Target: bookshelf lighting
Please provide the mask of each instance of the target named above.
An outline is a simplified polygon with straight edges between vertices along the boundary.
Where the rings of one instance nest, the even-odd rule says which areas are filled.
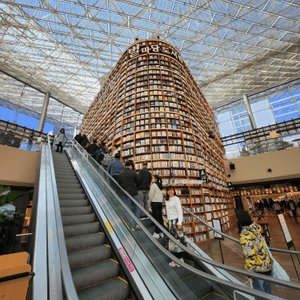
[[[82,132],[90,138],[94,136],[98,141],[105,139],[108,148],[112,149],[113,145],[119,145],[122,160],[133,159],[137,172],[142,166],[142,162],[147,160],[149,170],[153,175],[158,174],[162,177],[164,186],[173,183],[183,206],[210,223],[212,218],[220,218],[224,229],[228,229],[235,221],[233,198],[228,190],[223,160],[224,151],[213,112],[204,96],[184,62],[182,57],[178,50],[169,43],[159,39],[149,39],[137,41],[126,49],[85,114],[82,125]],[[196,243],[213,238],[212,233],[201,223],[184,212],[184,225],[187,229],[187,236]],[[199,174],[204,174],[205,178]]]

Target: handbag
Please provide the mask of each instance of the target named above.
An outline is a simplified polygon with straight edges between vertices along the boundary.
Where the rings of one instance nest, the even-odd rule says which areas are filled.
[[[269,250],[268,246],[265,241],[264,241],[269,254],[271,259],[273,260],[273,263],[271,272],[271,276],[277,279],[288,281],[290,281],[290,279],[287,273],[286,272],[280,265],[273,257],[270,250]],[[280,288],[284,288],[286,287],[281,285],[275,284],[274,285],[275,287]]]
[[[176,224],[172,223],[168,225],[170,234],[174,237],[174,238],[185,246],[187,246],[185,242],[185,236],[184,231],[185,233],[185,229],[182,225],[182,229],[180,232],[177,228]],[[172,252],[179,253],[184,251],[176,244],[170,239],[169,238],[166,246],[169,251]]]

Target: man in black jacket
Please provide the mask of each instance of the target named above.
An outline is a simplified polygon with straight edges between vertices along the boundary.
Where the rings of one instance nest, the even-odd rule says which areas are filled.
[[[138,190],[139,200],[142,206],[143,205],[145,209],[145,210],[149,211],[150,206],[149,205],[149,191],[152,179],[152,175],[151,174],[147,169],[147,162],[143,162],[143,168],[139,171],[138,175],[139,179],[140,182],[138,186]],[[141,215],[141,219],[145,219],[147,217],[142,211]]]
[[[139,183],[139,179],[138,176],[134,170],[134,164],[132,160],[128,160],[125,164],[125,169],[119,174],[118,178],[118,182],[121,187],[125,190],[138,202],[139,202],[138,192],[137,187]],[[132,202],[130,198],[124,197],[123,199],[125,204],[128,206],[138,219],[140,219],[140,208],[133,203]],[[131,230],[134,231],[133,226],[133,221],[130,217],[129,221],[131,224]],[[138,229],[138,226],[136,226],[136,229]]]
[[[98,140],[94,139],[92,144],[89,145],[86,150],[90,155],[93,155],[98,149],[97,141]]]
[[[74,140],[76,140],[80,145],[83,139],[83,136],[82,138],[81,133],[79,133],[79,134],[75,136]]]

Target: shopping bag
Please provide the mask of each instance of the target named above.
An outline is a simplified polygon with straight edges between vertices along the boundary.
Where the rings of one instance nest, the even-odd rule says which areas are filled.
[[[286,272],[274,258],[272,255],[270,250],[265,241],[264,240],[267,249],[269,253],[270,257],[273,261],[272,269],[271,272],[271,276],[277,279],[283,280],[290,281],[290,279],[287,273]],[[281,285],[275,284],[274,285],[275,287],[280,288],[284,288],[286,287]]]
[[[272,267],[271,276],[278,279],[283,280],[290,281],[290,279],[287,273],[286,272],[274,258],[271,259],[273,259],[273,263]],[[284,288],[286,287],[281,285],[275,284],[274,285],[275,287],[280,288]]]
[[[289,210],[289,215],[292,219],[293,218],[293,214],[291,210]]]
[[[179,242],[186,246],[185,239],[185,233],[184,235],[185,230],[183,226],[181,231],[178,230],[176,224],[169,224],[169,231],[172,236]],[[167,247],[170,252],[179,253],[183,251],[182,248],[181,248],[170,239],[169,238],[167,245]]]

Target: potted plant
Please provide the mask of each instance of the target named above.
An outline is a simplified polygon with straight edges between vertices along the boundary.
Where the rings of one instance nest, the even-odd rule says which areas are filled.
[[[32,190],[18,194],[16,194],[14,190],[13,192],[10,187],[6,187],[0,186],[0,256],[3,252],[9,245],[13,245],[15,241],[15,232],[13,229],[14,225],[19,225],[19,221],[23,219],[18,215],[15,205],[11,204],[17,198],[33,192]]]

